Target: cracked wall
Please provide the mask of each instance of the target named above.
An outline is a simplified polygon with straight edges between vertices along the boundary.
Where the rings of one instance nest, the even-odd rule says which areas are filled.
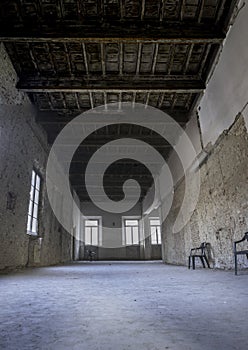
[[[193,125],[194,135],[201,140],[201,144],[189,134],[199,156],[208,155],[200,169],[201,186],[198,203],[188,224],[179,233],[173,234],[172,228],[181,205],[184,194],[184,184],[182,168],[178,167],[175,158],[171,156],[169,163],[172,168],[172,173],[176,175],[176,180],[181,179],[176,186],[173,205],[169,215],[162,226],[164,261],[169,263],[185,265],[191,248],[200,245],[204,240],[211,244],[210,258],[212,266],[219,268],[234,268],[233,249],[233,242],[241,238],[248,229],[248,136],[247,132],[248,118],[248,64],[248,24],[247,20],[248,12],[247,2],[242,8],[229,32],[218,61],[209,81],[203,97],[198,107],[199,125]],[[190,191],[192,197],[196,193],[194,186],[194,172],[191,172],[191,186]],[[247,260],[244,256],[239,258],[239,266],[247,266]]]
[[[53,214],[47,199],[45,184],[43,183],[41,195],[41,208],[39,218],[39,238],[27,235],[26,231],[31,175],[34,166],[45,180],[45,170],[48,152],[45,131],[35,123],[35,112],[26,95],[16,90],[15,86],[17,77],[2,43],[0,49],[0,69],[1,75],[0,98],[0,269],[39,265],[48,265],[70,260],[71,252],[71,236],[62,229]]]
[[[211,245],[210,259],[213,267],[222,268],[233,268],[234,264],[233,257],[233,241],[241,238],[247,230],[248,224],[248,167],[247,163],[248,155],[248,136],[244,118],[240,115],[230,129],[222,134],[209,152],[209,156],[205,163],[201,166],[200,172],[201,184],[199,200],[195,210],[188,224],[178,233],[172,233],[172,228],[177,213],[180,207],[184,193],[184,181],[180,182],[176,189],[172,210],[163,225],[163,238],[164,260],[165,262],[185,265],[191,248],[199,246],[201,242],[208,241]],[[192,173],[191,186],[190,190],[192,197],[194,194],[194,173]],[[247,259],[240,257],[239,260],[240,265],[247,265]]]

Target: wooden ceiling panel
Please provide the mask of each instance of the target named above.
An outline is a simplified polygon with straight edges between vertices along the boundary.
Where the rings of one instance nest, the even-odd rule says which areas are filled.
[[[215,23],[220,20],[224,12],[226,4],[228,0],[137,0],[43,0],[4,0],[0,15],[2,22],[20,26],[30,23],[35,23],[41,25],[51,25],[55,22],[65,22],[78,24],[89,23],[93,20],[101,20],[128,21],[138,19],[142,21],[152,21],[150,20],[169,21],[182,20],[199,22],[204,21]]]
[[[169,74],[183,74],[183,72],[185,65],[187,61],[187,56],[189,48],[189,45],[185,45],[181,44],[183,45],[176,45],[174,49],[174,54],[172,58],[171,57],[170,66],[168,67],[168,71],[171,73]]]
[[[104,58],[106,66],[106,72],[109,73],[119,73],[120,69],[120,66],[119,47],[118,43],[114,44],[110,43],[112,44],[106,44],[105,46],[104,53],[105,51],[105,56]]]
[[[124,2],[124,6],[123,10],[124,14],[124,18],[130,19],[131,18],[137,18],[141,16],[142,8],[141,1],[139,0],[125,0]]]
[[[88,64],[89,72],[92,74],[97,74],[102,73],[102,64],[101,49],[101,45],[99,44],[93,43],[91,44],[86,44],[85,47],[87,60]]]
[[[127,93],[128,92],[123,92],[122,95],[122,101],[125,102],[130,102],[134,101],[134,99],[135,97],[133,92]]]
[[[92,108],[105,105],[103,112],[121,115],[121,102],[140,103],[161,109],[173,117],[180,125],[185,126],[204,88],[212,65],[227,32],[233,10],[239,0],[43,0],[3,0],[0,9],[0,40],[4,42],[8,53],[19,78],[17,88],[28,93],[31,100],[37,107],[37,121],[43,125],[48,134],[48,141],[52,142],[65,125],[76,116]],[[150,144],[160,152],[164,158],[168,157],[171,146],[150,130],[137,126],[122,124],[103,128],[88,137],[74,158],[71,167],[73,185],[83,200],[89,200],[83,179],[86,165],[92,154],[102,145],[116,138],[131,137],[142,139]],[[151,175],[145,167],[129,159],[111,165],[106,173],[106,191],[115,201],[123,197],[121,181],[135,176],[142,186],[142,199],[153,182]],[[116,186],[112,186],[115,180]]]
[[[163,7],[163,19],[173,20],[178,19],[180,11],[180,1],[178,0],[167,0],[169,1],[165,1],[165,3]]]
[[[85,108],[89,108],[89,109],[91,108],[90,101],[90,97],[88,93],[78,93],[77,95],[79,106],[79,107],[83,109]],[[66,107],[67,109],[67,106]]]
[[[148,0],[144,0],[146,1],[143,1],[143,11],[145,13],[141,15],[144,17],[140,19],[146,18],[144,19],[158,19],[159,17],[161,1]]]
[[[120,16],[121,11],[120,10],[120,1],[118,0],[104,0],[103,2],[103,6],[104,16],[106,17],[115,18],[119,18]]]
[[[168,70],[168,65],[170,57],[170,51],[172,47],[171,45],[165,44],[160,44],[158,48],[158,52],[156,64],[155,71],[155,73],[160,73],[167,72]]]
[[[66,103],[64,98],[63,93],[51,93],[50,95],[49,93],[50,99],[50,100],[52,107],[53,110],[62,110],[66,108]]]
[[[104,105],[104,94],[102,93],[93,93],[92,95],[94,107],[98,107],[99,106]]]
[[[119,101],[119,94],[115,93],[107,93],[107,98],[106,96],[107,102],[108,103],[115,103]]]
[[[153,60],[155,51],[155,44],[144,44],[142,45],[141,54],[139,72],[137,73],[146,74],[152,73]]]
[[[124,50],[123,69],[123,73],[130,74],[134,74],[136,71],[137,65],[138,49],[138,45],[136,44],[124,44]]]

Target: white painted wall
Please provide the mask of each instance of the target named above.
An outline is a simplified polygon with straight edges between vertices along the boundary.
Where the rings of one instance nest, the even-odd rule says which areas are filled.
[[[122,247],[122,216],[132,216],[141,217],[141,204],[137,203],[130,211],[123,213],[119,214],[107,212],[102,210],[96,206],[92,203],[88,202],[81,202],[81,210],[84,216],[98,216],[102,217],[102,243],[104,247]],[[81,238],[83,241],[83,226],[82,224],[81,234]]]
[[[248,19],[248,1],[244,1],[245,5],[241,10],[233,25],[230,29],[226,40],[218,63],[211,78],[201,102],[199,115],[204,147],[209,143],[214,143],[222,132],[230,127],[238,113],[242,112],[248,101]],[[247,119],[247,109],[245,113]]]

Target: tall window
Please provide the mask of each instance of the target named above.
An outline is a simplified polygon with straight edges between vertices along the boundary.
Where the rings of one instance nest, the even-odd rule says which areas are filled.
[[[136,220],[130,219],[124,219],[124,223],[125,239],[125,244],[128,245],[138,245],[139,243],[139,220],[135,219]]]
[[[99,220],[97,219],[93,219],[89,220],[85,220],[85,245],[89,245],[98,246],[99,244]]]
[[[33,170],[32,173],[31,187],[30,194],[29,207],[28,211],[27,232],[28,234],[32,234],[37,235],[38,233],[38,215],[39,207],[40,193],[41,179],[37,172]]]
[[[150,221],[150,226],[151,240],[151,244],[158,245],[162,244],[161,243],[161,231],[160,222],[159,218],[151,218]]]

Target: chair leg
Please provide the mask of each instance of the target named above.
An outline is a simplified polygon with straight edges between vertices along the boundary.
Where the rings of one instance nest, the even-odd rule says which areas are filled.
[[[208,260],[205,254],[204,256],[205,260],[208,267],[209,269],[210,267],[210,265]]]
[[[203,267],[204,269],[205,267],[205,265],[203,257],[202,256],[200,257]]]
[[[237,275],[237,255],[236,254],[234,255],[235,261],[235,275]]]
[[[193,270],[195,270],[195,256],[192,256],[192,260]]]
[[[191,261],[191,256],[189,256],[188,259],[188,269],[190,269]]]

